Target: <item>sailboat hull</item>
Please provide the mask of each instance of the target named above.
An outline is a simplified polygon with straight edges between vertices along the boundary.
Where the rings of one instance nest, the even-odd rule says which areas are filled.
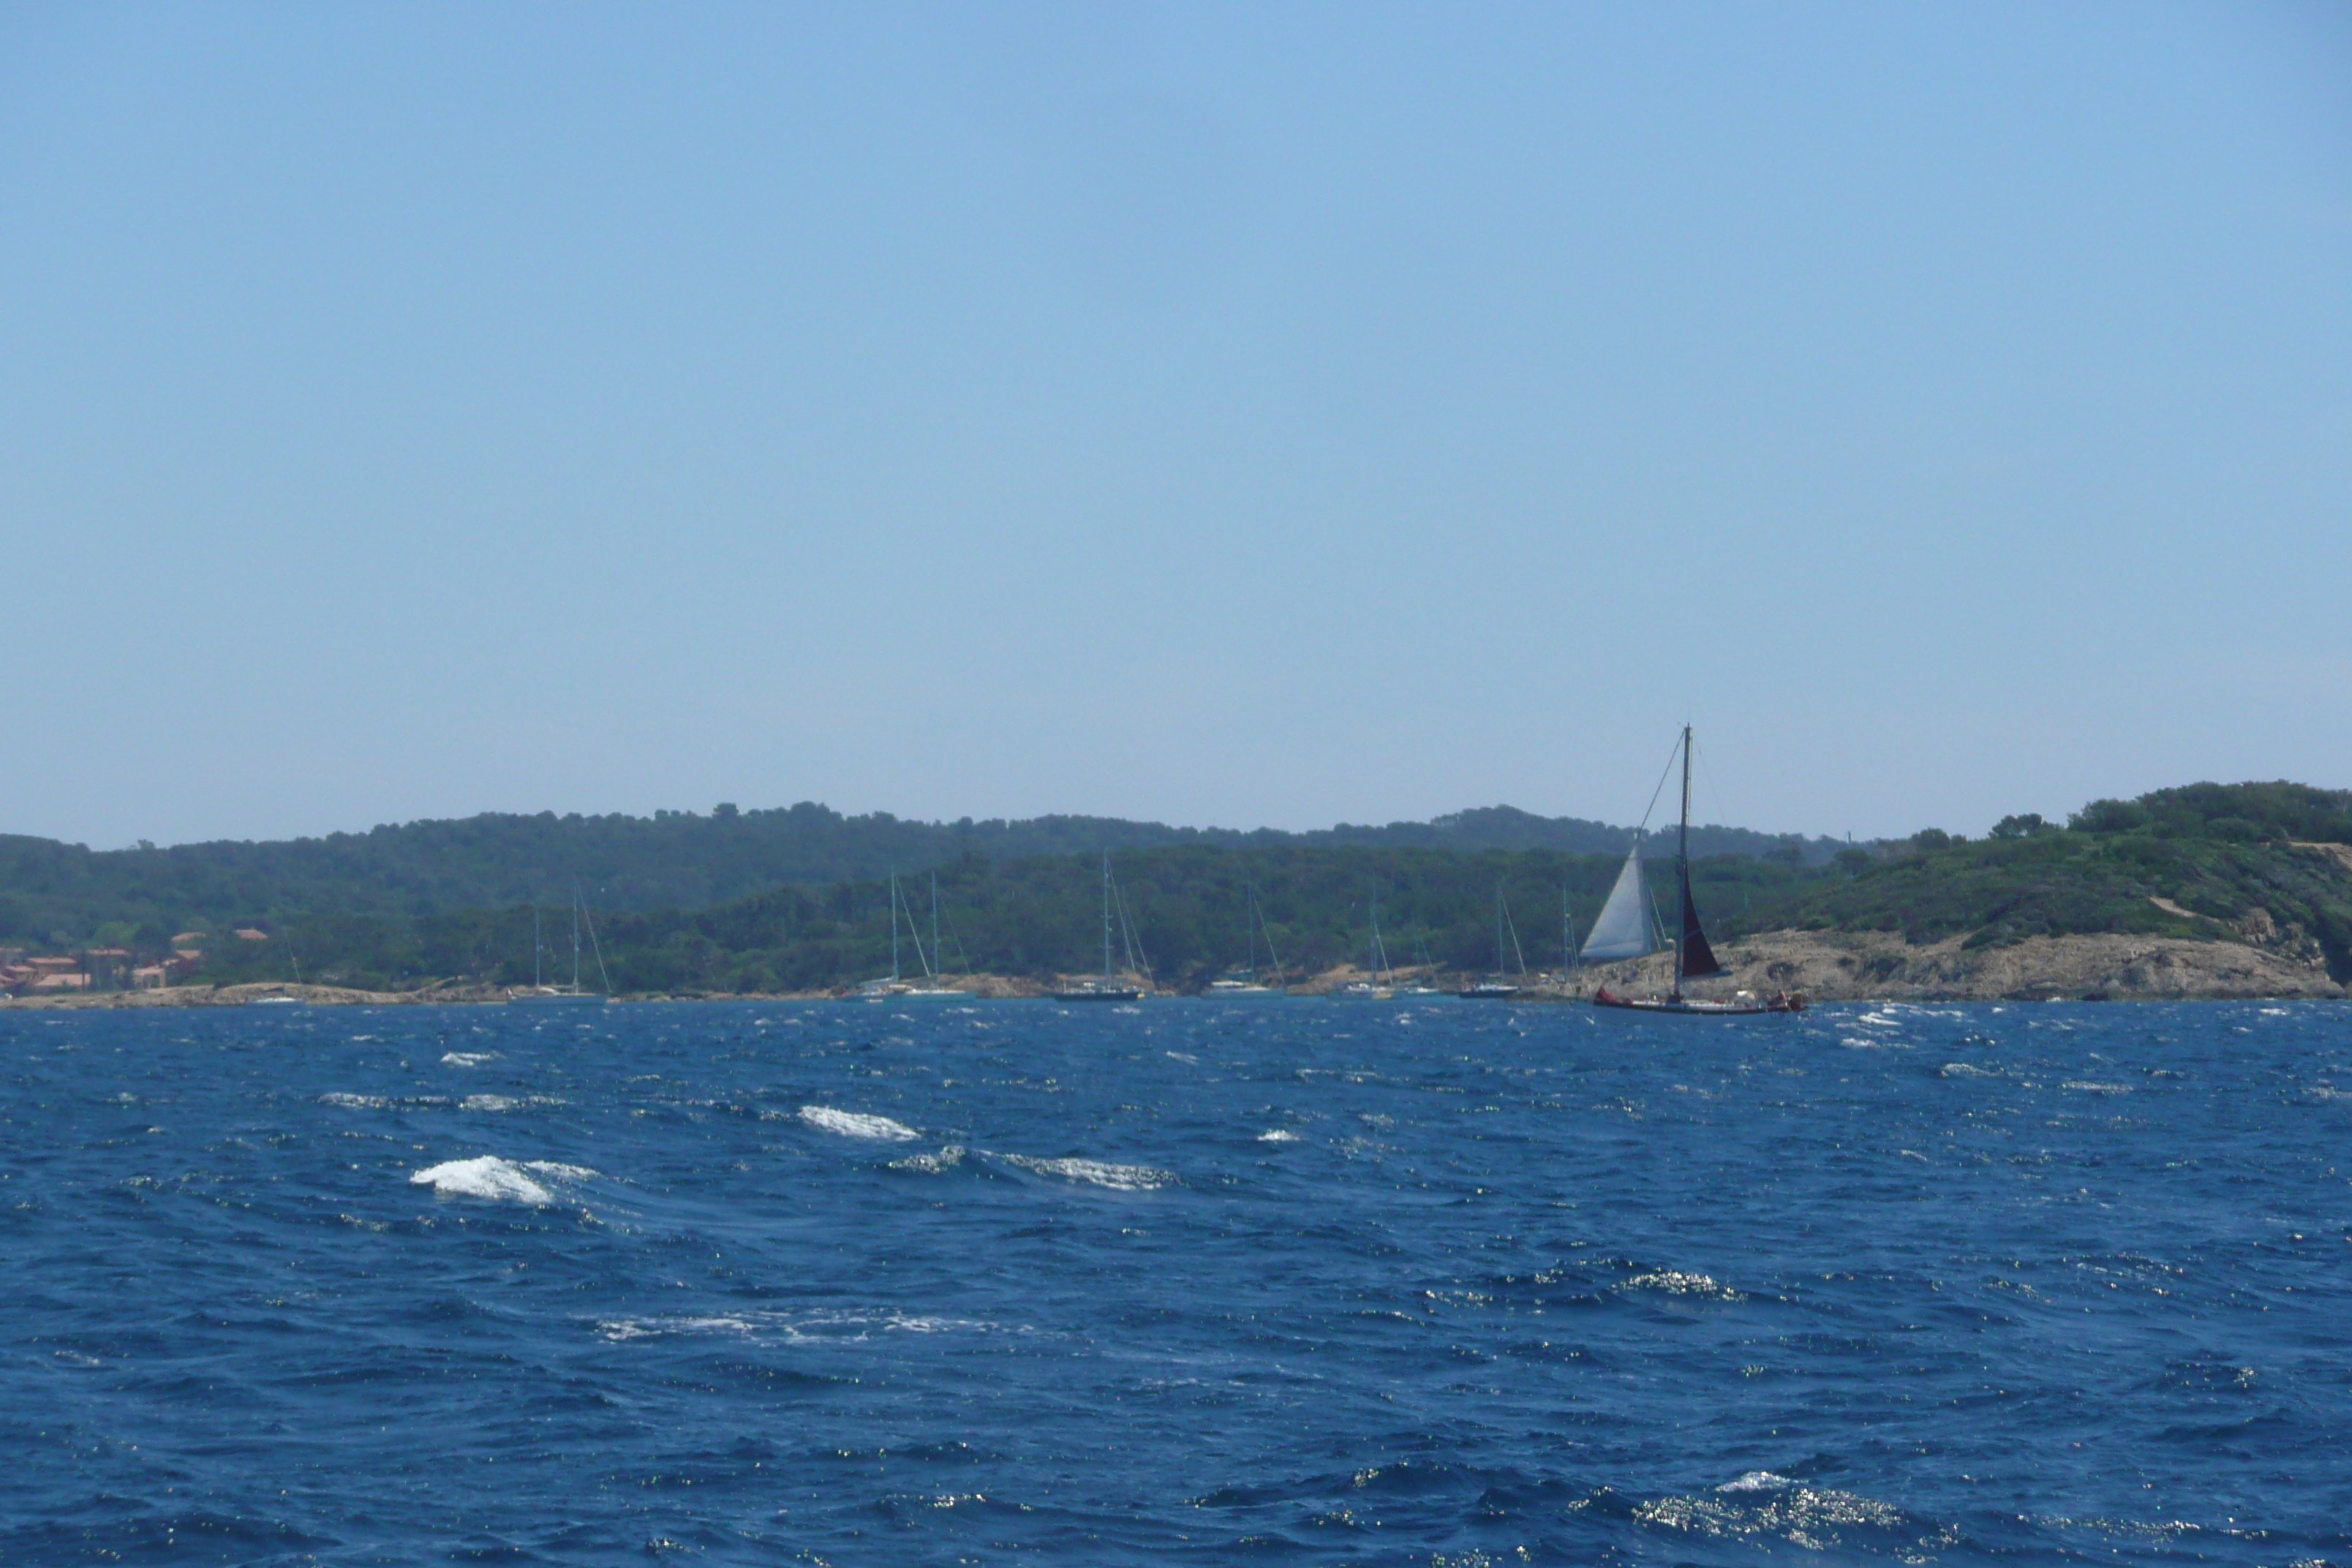
[[[604,1005],[609,1000],[604,994],[549,990],[512,993],[507,999],[509,1005],[543,1006],[592,1006]]]
[[[1727,1002],[1677,998],[1631,998],[1620,996],[1603,987],[1596,991],[1591,1000],[1595,1006],[1655,1014],[1696,1016],[1727,1016],[1801,1012],[1806,1005],[1801,997],[1780,994],[1761,1002]]]

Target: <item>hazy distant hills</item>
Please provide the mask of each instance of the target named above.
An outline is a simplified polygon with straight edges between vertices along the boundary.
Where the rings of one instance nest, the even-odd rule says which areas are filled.
[[[828,883],[919,872],[972,853],[990,860],[1175,846],[1421,847],[1622,853],[1633,830],[1575,818],[1547,818],[1504,805],[1475,809],[1423,822],[1339,826],[1307,832],[1176,827],[1162,824],[1071,816],[926,824],[879,813],[853,816],[808,803],[764,811],[658,812],[653,817],[498,814],[378,826],[369,832],[271,842],[218,841],[166,847],[99,851],[28,837],[0,836],[0,936],[39,943],[64,931],[78,938],[99,923],[173,924],[292,913],[425,915],[450,910],[567,901],[575,878],[597,908],[634,910],[706,908],[786,884]],[[1692,829],[1694,854],[1801,854],[1808,864],[1824,862],[1840,843],[1711,826]]]

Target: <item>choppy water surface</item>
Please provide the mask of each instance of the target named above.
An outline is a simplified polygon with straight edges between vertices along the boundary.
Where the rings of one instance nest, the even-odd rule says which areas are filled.
[[[230,1563],[709,1563],[1521,1562],[2352,1562],[2352,1009],[2329,1004],[1826,1008],[1801,1019],[1664,1020],[1446,1000],[1425,1004],[1166,1003],[1100,1011],[1032,1004],[618,1005],[592,1016],[492,1008],[1,1015],[0,1561]]]

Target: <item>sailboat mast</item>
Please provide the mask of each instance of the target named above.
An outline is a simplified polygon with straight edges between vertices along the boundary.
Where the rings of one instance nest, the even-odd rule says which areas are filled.
[[[573,974],[571,989],[576,994],[580,988],[580,896],[576,887],[572,910],[572,941],[573,963]]]
[[[1256,919],[1255,910],[1254,885],[1245,880],[1245,959],[1244,974],[1255,978],[1255,942]]]
[[[1681,791],[1681,806],[1676,856],[1679,895],[1680,934],[1675,944],[1675,964],[1674,995],[1679,1000],[1685,968],[1687,934],[1691,927],[1690,892],[1687,848],[1691,776],[1691,727],[1686,724],[1684,728]]]
[[[935,868],[930,875],[931,908],[933,932],[932,957],[930,967],[934,981],[943,970],[943,954],[940,950],[938,889]]]
[[[892,928],[891,934],[892,967],[891,980],[895,984],[900,981],[900,961],[898,915],[898,885],[893,869],[889,877]]]
[[[1111,949],[1112,927],[1110,870],[1107,848],[1102,862],[1103,939],[1103,955],[1104,976],[1107,982],[1112,977]]]
[[[534,939],[534,990],[541,987],[543,984],[541,970],[541,957],[542,942],[540,913],[534,902],[532,907]]]

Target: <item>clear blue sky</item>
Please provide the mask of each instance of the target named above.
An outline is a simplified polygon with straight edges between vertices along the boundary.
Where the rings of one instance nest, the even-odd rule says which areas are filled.
[[[1907,833],[2213,776],[2352,784],[2352,7],[2032,5],[1179,7],[16,6],[0,15],[1,828],[91,842],[289,836],[435,815],[825,803],[920,816],[1089,812],[1244,826],[1412,818],[1478,803],[1629,821],[1686,716],[1701,734],[1701,816],[1777,831]]]

